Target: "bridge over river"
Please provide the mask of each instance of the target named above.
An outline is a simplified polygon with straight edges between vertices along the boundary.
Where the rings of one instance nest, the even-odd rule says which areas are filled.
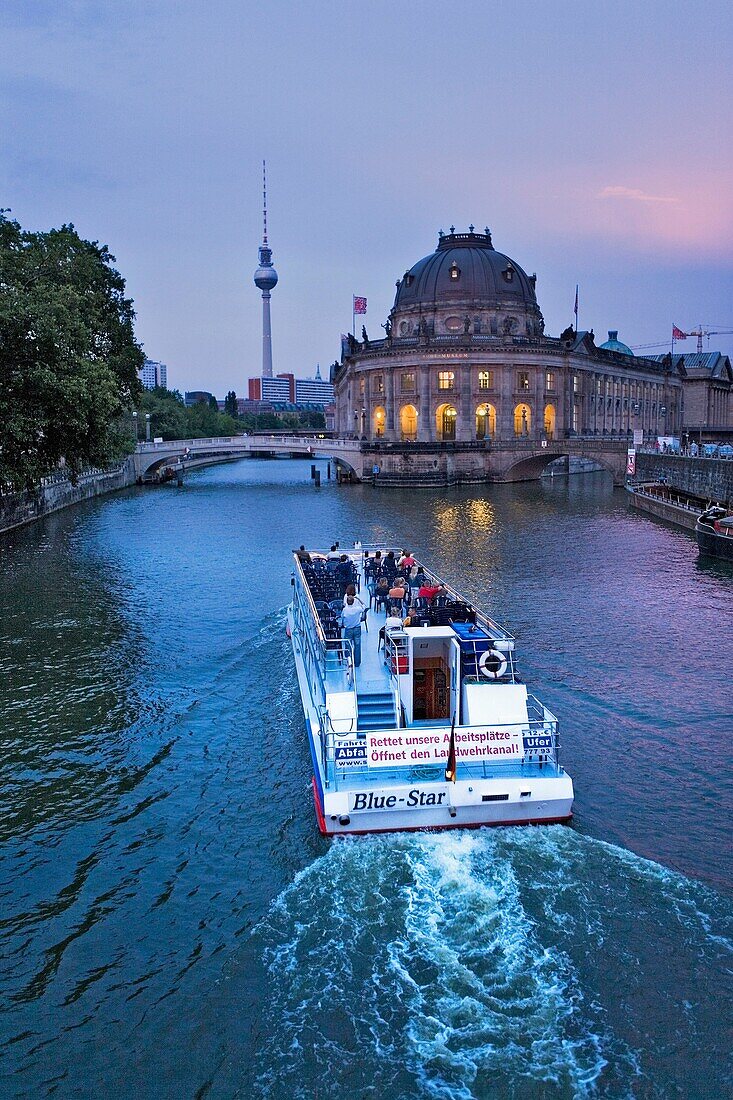
[[[334,462],[340,474],[354,480],[372,480],[385,485],[440,485],[470,482],[512,482],[538,479],[548,464],[558,458],[575,457],[593,461],[612,474],[615,484],[623,484],[626,466],[626,455],[630,442],[628,436],[576,437],[560,440],[549,438],[430,443],[372,441],[342,438],[329,438],[319,434],[283,433],[257,433],[238,436],[156,442],[138,444],[134,457],[136,478],[141,482],[151,482],[182,474],[191,469],[253,456],[278,455],[326,458]]]

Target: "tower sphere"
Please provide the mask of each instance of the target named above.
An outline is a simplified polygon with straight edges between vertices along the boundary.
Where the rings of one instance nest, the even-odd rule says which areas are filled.
[[[263,291],[268,291],[275,287],[278,282],[278,276],[276,271],[272,265],[260,266],[256,271],[254,275],[254,281],[256,286]]]

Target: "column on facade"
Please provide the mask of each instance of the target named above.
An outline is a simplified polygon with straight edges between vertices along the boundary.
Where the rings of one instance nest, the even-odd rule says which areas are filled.
[[[385,424],[384,439],[393,441],[399,437],[396,432],[395,417],[395,396],[394,392],[395,382],[395,374],[394,370],[391,366],[384,373]]]
[[[456,373],[459,387],[457,407],[458,419],[456,430],[456,440],[464,442],[472,440],[474,436],[474,419],[472,407],[471,364],[461,362],[457,367]]]
[[[418,392],[419,396],[418,409],[418,433],[417,438],[419,442],[431,442],[435,437],[432,410],[432,391],[431,380],[433,369],[431,365],[422,363],[419,368]]]
[[[534,406],[530,431],[531,438],[538,439],[545,437],[545,405],[547,400],[545,382],[545,371],[544,367],[535,363],[532,372],[534,376]]]

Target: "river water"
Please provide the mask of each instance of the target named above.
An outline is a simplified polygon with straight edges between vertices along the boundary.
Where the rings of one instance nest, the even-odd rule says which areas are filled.
[[[307,462],[249,460],[192,474],[184,488],[133,490],[63,512],[4,538],[1,551],[0,966],[0,1095],[11,1096],[419,1098],[724,1097],[733,1094],[730,1053],[733,874],[730,858],[733,635],[733,568],[699,560],[693,537],[636,513],[603,475],[447,491],[381,492],[366,486],[312,488]],[[302,711],[284,628],[292,546],[334,540],[407,545],[517,634],[523,676],[560,718],[566,766],[576,783],[573,826],[323,840],[316,831]]]

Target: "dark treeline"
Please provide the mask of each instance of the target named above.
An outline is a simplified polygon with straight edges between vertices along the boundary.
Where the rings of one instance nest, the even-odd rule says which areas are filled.
[[[63,460],[72,476],[89,465],[105,465],[123,456],[130,448],[129,416],[125,427],[125,417],[138,398],[141,389],[138,373],[145,357],[134,335],[132,301],[125,296],[125,281],[112,265],[115,261],[106,246],[82,239],[71,224],[45,232],[29,232],[0,210],[0,489],[31,487]]]
[[[151,438],[159,437],[166,440],[223,436],[267,430],[322,430],[325,426],[324,413],[314,410],[304,410],[297,412],[267,412],[236,415],[237,399],[235,391],[229,391],[224,402],[226,412],[220,412],[214,398],[209,402],[200,402],[187,408],[179,391],[157,388],[142,393],[136,405],[138,428],[138,434],[143,437],[145,430],[145,413],[150,414],[150,428]]]

